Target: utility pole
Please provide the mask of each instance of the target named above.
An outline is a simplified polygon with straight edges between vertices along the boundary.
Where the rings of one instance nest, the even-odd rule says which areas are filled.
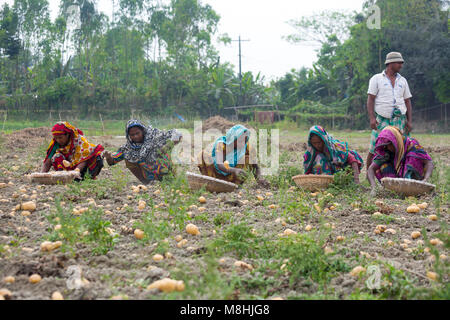
[[[238,41],[239,43],[239,72],[240,90],[239,101],[239,105],[241,104],[242,92],[242,61],[241,46],[241,42],[246,42],[250,41],[249,39],[245,40],[241,40],[241,37],[240,34],[238,40],[230,40],[233,41]]]

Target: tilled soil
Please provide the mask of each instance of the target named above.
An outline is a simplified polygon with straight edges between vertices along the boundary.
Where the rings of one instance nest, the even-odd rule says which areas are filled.
[[[198,236],[190,235],[178,228],[169,211],[176,190],[161,192],[165,187],[158,182],[135,194],[130,187],[140,185],[123,164],[110,168],[106,164],[97,181],[99,185],[107,181],[117,181],[117,175],[123,173],[127,186],[119,193],[112,182],[100,197],[87,190],[86,197],[68,194],[69,186],[38,186],[29,183],[23,173],[39,170],[43,155],[36,153],[37,147],[47,142],[48,135],[32,134],[23,139],[35,139],[32,144],[23,144],[34,153],[28,161],[21,164],[16,157],[18,149],[12,147],[7,137],[0,158],[0,183],[5,183],[0,191],[0,288],[6,288],[12,292],[10,299],[50,299],[53,292],[58,291],[67,299],[164,299],[166,295],[156,290],[146,290],[148,283],[167,277],[173,277],[182,270],[192,270],[193,279],[201,275],[206,266],[202,258],[208,242],[218,237],[224,227],[215,223],[215,219],[227,214],[232,224],[246,222],[257,233],[275,239],[288,228],[300,233],[313,233],[330,229],[326,244],[339,256],[345,258],[350,266],[375,264],[380,266],[383,273],[391,272],[380,264],[385,262],[404,272],[418,286],[428,288],[435,285],[427,276],[427,272],[434,270],[434,255],[423,250],[426,246],[423,234],[416,240],[411,239],[411,232],[425,230],[430,240],[443,231],[441,223],[449,223],[447,203],[437,213],[434,194],[412,200],[404,199],[382,192],[377,199],[368,199],[373,206],[376,200],[384,201],[386,207],[375,209],[383,212],[381,218],[374,218],[372,209],[363,206],[355,209],[348,203],[339,203],[334,210],[329,209],[318,213],[313,209],[307,214],[289,218],[286,214],[286,204],[298,202],[311,206],[319,196],[301,192],[295,188],[287,190],[266,189],[253,185],[247,185],[230,194],[217,194],[205,193],[206,203],[197,203],[186,190],[175,196],[183,200],[175,204],[186,207],[193,203],[197,206],[186,209],[192,217],[184,223],[194,222],[202,233]],[[104,219],[111,222],[110,226],[119,237],[113,249],[103,255],[92,255],[92,245],[80,241],[71,249],[62,247],[50,252],[42,252],[39,245],[49,237],[54,226],[48,218],[55,209],[55,198],[62,196],[64,211],[69,214],[72,206],[87,207],[87,198],[93,198],[96,207],[105,210]],[[167,250],[173,256],[156,262],[151,259],[157,251],[158,242],[139,242],[132,233],[136,226],[150,208],[158,222],[165,219],[170,222],[170,234],[166,239]],[[318,285],[305,279],[290,285],[288,273],[277,276],[279,285],[263,293],[248,288],[223,298],[233,299],[281,297],[285,299],[317,293]],[[367,276],[357,278],[344,271],[333,278],[329,285],[336,298],[345,299],[359,289],[364,290]],[[236,273],[243,279],[251,279],[256,276],[254,271],[236,270],[235,261],[242,260],[256,267],[264,262],[247,258],[239,259],[233,254],[227,254],[220,260],[218,269],[225,279]],[[78,289],[67,288],[69,266],[79,266],[86,281],[84,286]],[[31,199],[37,203],[36,211],[24,216],[22,210],[15,210],[17,205]],[[413,202],[427,202],[429,207],[416,214],[406,213],[406,207]],[[91,140],[105,145],[110,150],[117,148],[123,141],[106,137]],[[305,149],[302,141],[286,145],[286,150],[298,153]],[[395,234],[373,232],[378,224],[395,230]],[[31,274],[39,274],[43,279],[35,285],[27,280]],[[188,243],[183,247],[177,247],[176,235],[181,235]],[[137,210],[139,199],[146,199],[147,207],[144,211]],[[448,256],[448,248],[438,244],[439,253]],[[15,283],[4,283],[2,278],[13,275]],[[427,215],[438,214],[438,221],[430,221]],[[194,297],[198,299],[211,299],[211,295],[205,294]],[[186,284],[187,289],[197,284],[187,279]],[[195,166],[177,171],[196,171]],[[307,225],[312,227],[312,231],[304,231]],[[434,146],[440,152],[445,146]],[[441,282],[448,283],[448,274]],[[345,237],[343,241],[337,241],[338,236]],[[272,210],[268,207],[272,204],[277,205]],[[199,207],[204,207],[206,211],[200,212]],[[328,203],[325,208],[330,208],[332,203]],[[264,200],[256,199],[259,194]],[[325,227],[328,222],[332,228]]]

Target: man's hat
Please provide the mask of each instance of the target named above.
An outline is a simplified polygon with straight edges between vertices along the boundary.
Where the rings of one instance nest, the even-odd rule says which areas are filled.
[[[390,63],[399,62],[404,62],[404,61],[402,57],[401,53],[397,52],[391,52],[387,54],[385,64],[386,65]]]

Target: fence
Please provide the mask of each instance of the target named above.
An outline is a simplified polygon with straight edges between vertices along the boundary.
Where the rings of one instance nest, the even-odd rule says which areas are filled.
[[[11,130],[10,122],[18,123],[23,122],[24,126],[31,123],[36,123],[36,125],[46,125],[51,126],[58,121],[69,121],[75,124],[81,121],[99,122],[96,126],[104,130],[114,123],[119,122],[125,122],[131,118],[137,118],[142,120],[155,126],[166,126],[176,124],[181,124],[180,120],[175,116],[163,116],[155,117],[144,110],[131,108],[118,111],[96,110],[90,114],[89,118],[81,118],[78,110],[42,110],[25,113],[24,110],[0,110],[0,119],[1,123],[0,127],[2,132]],[[319,114],[291,113],[284,111],[278,111],[274,121],[281,120],[288,118],[296,122],[300,125],[307,125],[313,123],[317,123],[327,127],[339,129],[357,128],[362,127],[359,129],[369,129],[367,113],[349,115],[345,114]],[[419,110],[413,109],[413,127],[415,132],[446,133],[450,132],[449,122],[450,110],[450,104],[446,103]],[[239,120],[250,121],[254,120],[255,110],[247,110],[245,111],[240,111],[238,115]],[[221,115],[231,119],[237,122],[236,115],[224,114]],[[200,117],[186,117],[187,120],[197,119]]]
[[[438,132],[450,132],[449,124],[450,108],[450,103],[446,104],[442,104],[419,110],[415,110],[413,106],[413,125],[415,131]]]

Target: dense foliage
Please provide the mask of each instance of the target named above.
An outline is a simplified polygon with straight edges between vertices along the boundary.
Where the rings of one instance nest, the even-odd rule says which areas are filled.
[[[450,101],[450,73],[448,15],[445,7],[448,1],[432,0],[367,0],[362,12],[349,14],[334,12],[325,12],[290,23],[298,32],[287,37],[288,42],[316,41],[321,45],[317,60],[311,69],[293,70],[280,79],[264,85],[264,77],[247,72],[242,75],[242,84],[230,63],[221,60],[213,44],[213,38],[229,44],[230,38],[226,35],[217,35],[217,27],[220,17],[210,6],[197,0],[111,0],[112,19],[97,10],[95,0],[60,0],[59,15],[54,21],[49,17],[49,0],[15,0],[13,5],[4,4],[0,9],[0,109],[6,109],[11,113],[48,115],[49,111],[70,110],[80,117],[88,117],[99,112],[113,118],[139,110],[148,114],[166,116],[176,112],[186,117],[204,117],[216,114],[224,114],[224,107],[265,103],[278,105],[283,115],[305,120],[310,119],[337,121],[349,125],[362,127],[366,126],[365,104],[368,81],[372,75],[382,70],[385,55],[391,51],[401,51],[407,62],[402,73],[408,80],[414,96],[413,106],[418,109]],[[381,8],[381,29],[369,29],[366,22],[372,13],[369,9],[373,3]]]

